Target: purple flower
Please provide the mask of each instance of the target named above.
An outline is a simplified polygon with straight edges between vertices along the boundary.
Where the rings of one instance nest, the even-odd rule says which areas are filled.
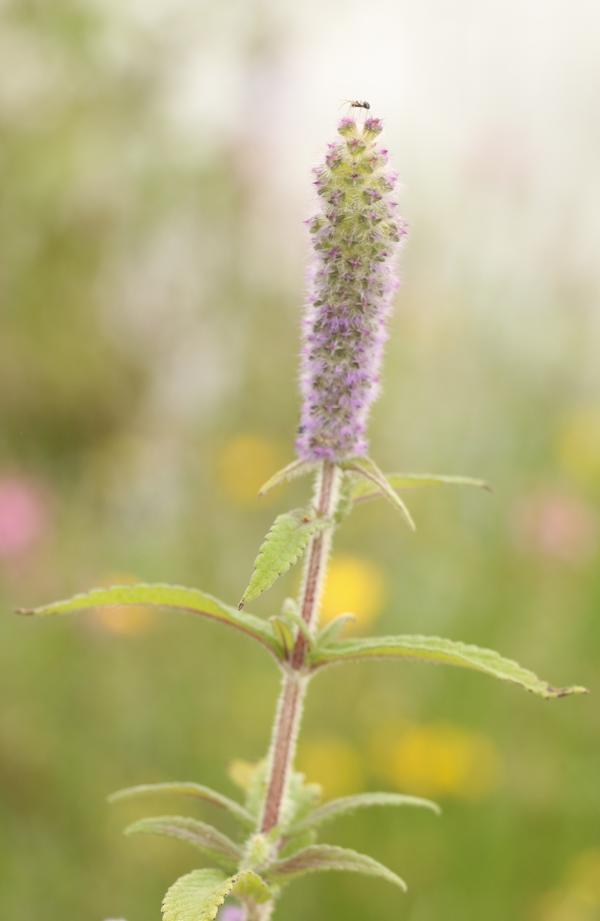
[[[234,906],[226,906],[221,911],[219,915],[218,921],[245,921],[246,914],[244,909],[242,907]]]
[[[406,224],[395,214],[396,202],[390,198],[397,179],[396,173],[386,170],[388,152],[375,143],[383,125],[379,118],[368,117],[361,128],[353,118],[343,118],[337,129],[342,140],[329,145],[324,164],[313,171],[321,205],[319,213],[306,222],[311,234],[313,257],[308,273],[308,299],[302,325],[303,333],[300,380],[303,402],[296,448],[300,458],[310,461],[325,459],[336,461],[367,454],[366,427],[370,408],[378,393],[383,346],[387,337],[385,326],[398,281],[394,266],[395,257],[406,232]]]

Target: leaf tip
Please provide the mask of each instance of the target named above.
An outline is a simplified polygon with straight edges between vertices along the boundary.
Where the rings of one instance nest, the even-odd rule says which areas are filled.
[[[588,688],[582,686],[554,687],[549,685],[544,696],[548,699],[559,699],[573,695],[586,694],[586,695],[590,693]]]
[[[17,608],[13,610],[12,614],[19,616],[32,616],[34,613],[34,609],[28,608]]]

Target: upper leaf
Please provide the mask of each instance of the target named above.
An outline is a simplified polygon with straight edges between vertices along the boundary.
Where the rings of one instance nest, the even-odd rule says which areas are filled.
[[[251,871],[244,871],[227,878],[217,870],[197,869],[179,878],[166,893],[162,905],[163,921],[213,921],[225,899],[232,895],[242,898],[249,898],[258,903],[267,901],[272,896],[269,888],[259,876]]]
[[[273,488],[283,483],[311,473],[318,467],[317,463],[313,462],[308,462],[297,459],[275,473],[259,490],[259,496],[263,496]]]
[[[268,869],[267,875],[269,879],[284,882],[311,872],[324,871],[342,871],[359,873],[382,878],[398,886],[405,891],[407,887],[404,881],[395,873],[371,857],[346,848],[328,845],[311,845],[284,860],[279,861],[271,865]]]
[[[437,637],[415,636],[384,636],[342,641],[313,649],[309,654],[313,668],[340,663],[373,659],[409,659],[437,664],[449,664],[479,671],[516,684],[544,698],[556,698],[588,691],[580,686],[564,687],[554,687],[539,678],[533,673],[511,660],[503,658],[495,651]]]
[[[426,808],[440,815],[441,810],[438,805],[430,800],[419,797],[385,792],[373,792],[343,797],[327,802],[312,812],[294,826],[293,830],[296,832],[322,824],[339,816],[353,812],[358,809],[376,806],[412,806]]]
[[[144,784],[122,789],[110,795],[107,800],[112,803],[122,800],[166,794],[167,795],[183,795],[207,801],[220,808],[224,809],[244,826],[252,828],[255,823],[253,816],[237,802],[205,786],[190,782],[164,782],[166,783]]]
[[[190,817],[174,816],[162,816],[141,819],[128,826],[124,831],[125,835],[144,834],[172,837],[185,841],[227,869],[233,869],[238,865],[243,855],[242,849],[227,836],[210,825]]]
[[[196,589],[162,584],[139,584],[135,585],[119,585],[108,588],[98,588],[86,593],[76,595],[68,599],[31,609],[20,609],[16,613],[26,615],[47,616],[107,606],[140,605],[158,606],[180,611],[201,615],[228,625],[249,635],[264,646],[279,659],[283,658],[284,653],[282,645],[270,624],[248,613],[241,612],[208,594]]]
[[[373,460],[368,457],[359,457],[343,464],[345,468],[359,475],[361,479],[365,478],[369,486],[375,493],[383,496],[402,514],[411,530],[416,530],[415,523],[407,506]]]
[[[248,602],[256,598],[273,585],[276,580],[297,562],[313,536],[331,524],[327,519],[316,516],[313,510],[297,509],[278,515],[259,550],[249,584],[239,605],[240,609]]]
[[[428,486],[434,486],[451,485],[477,487],[488,491],[492,491],[490,486],[485,480],[462,476],[429,474],[399,473],[383,474],[390,486],[395,490],[410,489]],[[382,494],[376,485],[363,478],[355,477],[352,487],[352,497],[355,501],[366,501]]]

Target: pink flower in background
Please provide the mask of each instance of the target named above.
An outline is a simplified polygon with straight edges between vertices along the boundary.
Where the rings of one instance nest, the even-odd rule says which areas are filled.
[[[227,906],[221,910],[218,921],[244,921],[245,917],[245,912],[243,908],[235,906]]]
[[[29,480],[16,476],[0,477],[0,560],[15,557],[26,553],[45,532],[47,524],[47,511],[46,502],[39,488]]]
[[[591,558],[597,549],[598,537],[598,522],[591,508],[578,497],[551,490],[543,490],[523,497],[513,510],[513,523],[516,540],[522,549],[546,558],[568,562],[584,562]]]

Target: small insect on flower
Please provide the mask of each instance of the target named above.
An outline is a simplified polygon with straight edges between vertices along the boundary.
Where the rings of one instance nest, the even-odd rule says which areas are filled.
[[[367,101],[352,100],[348,100],[348,104],[352,107],[357,108],[362,108],[369,111],[371,107],[369,102]]]

